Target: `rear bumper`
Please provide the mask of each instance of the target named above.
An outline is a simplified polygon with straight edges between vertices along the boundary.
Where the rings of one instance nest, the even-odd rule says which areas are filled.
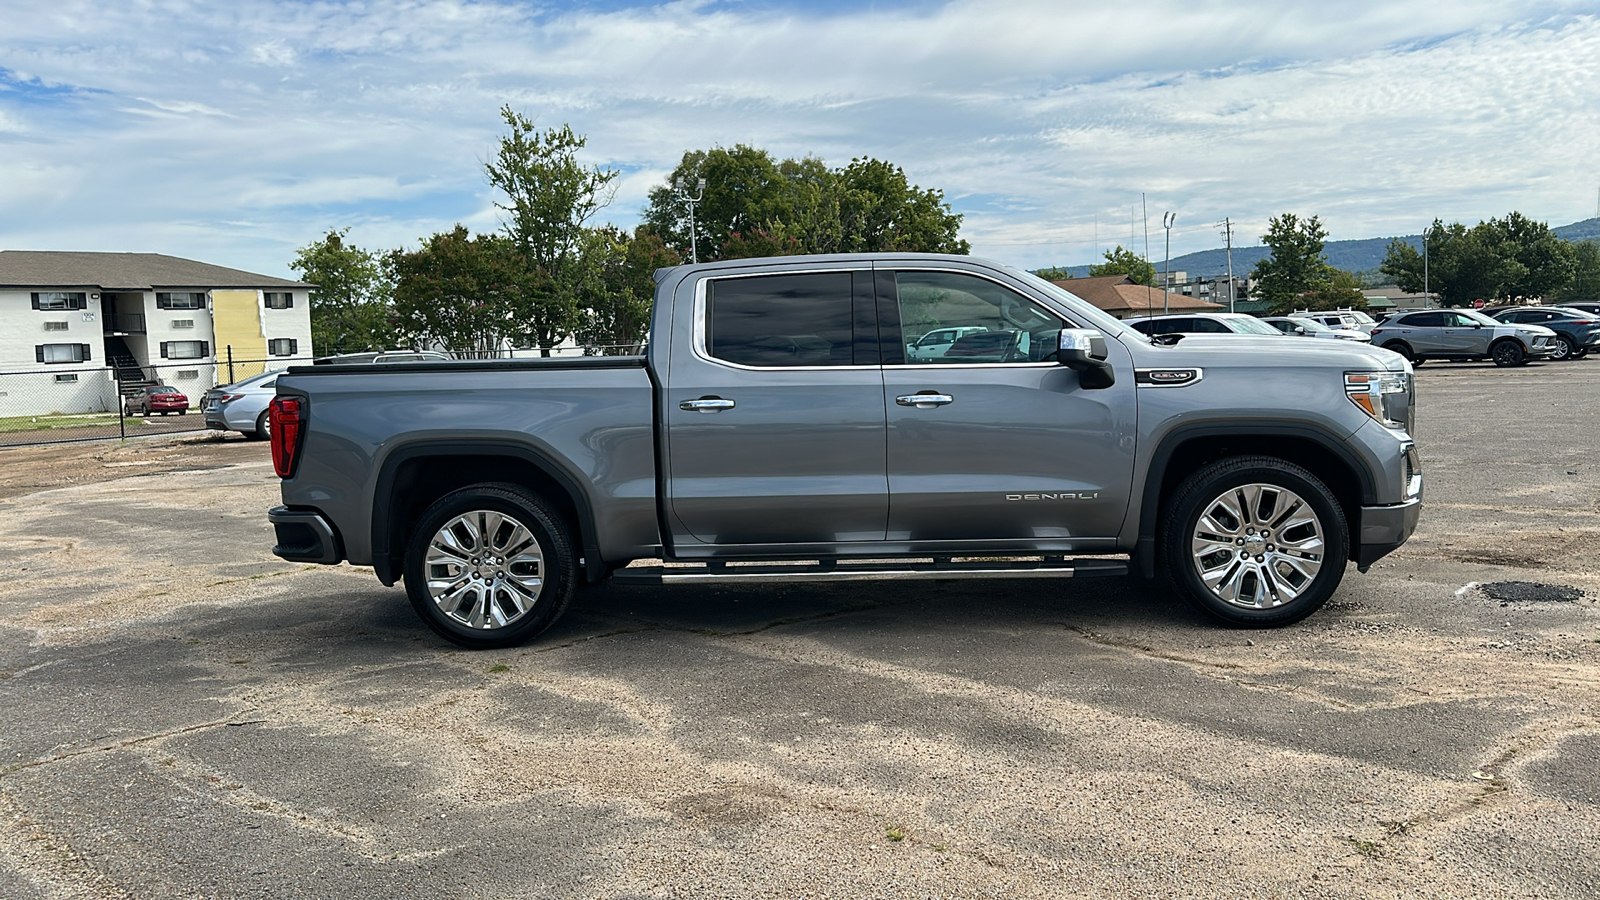
[[[1401,546],[1415,530],[1420,517],[1422,499],[1418,496],[1400,504],[1362,507],[1360,533],[1355,558],[1359,569],[1364,570],[1374,562]]]
[[[344,559],[342,544],[335,528],[316,510],[296,509],[280,506],[269,510],[268,517],[275,530],[277,543],[272,549],[273,554],[288,561],[335,565]]]

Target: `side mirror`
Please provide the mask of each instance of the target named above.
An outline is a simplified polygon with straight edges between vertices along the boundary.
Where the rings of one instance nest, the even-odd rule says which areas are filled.
[[[1086,389],[1105,389],[1115,384],[1114,368],[1106,361],[1109,356],[1105,338],[1099,331],[1091,329],[1064,329],[1059,333],[1058,346],[1058,363],[1079,372],[1080,386]]]

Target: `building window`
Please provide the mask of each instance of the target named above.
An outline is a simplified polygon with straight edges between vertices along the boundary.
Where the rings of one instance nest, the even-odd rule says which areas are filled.
[[[168,341],[160,343],[160,357],[167,359],[198,359],[207,357],[209,353],[209,346],[207,341]]]
[[[156,297],[158,309],[205,309],[205,294],[201,292],[157,292]]]
[[[65,331],[69,330],[69,323],[65,321],[46,321],[44,324],[44,331]]]
[[[171,328],[176,329],[185,329],[194,327],[194,319],[176,319],[171,321]]]
[[[91,349],[89,344],[50,344],[36,345],[36,362],[51,364],[85,362],[91,360]]]
[[[297,339],[289,339],[282,338],[278,339],[273,339],[268,342],[269,354],[273,356],[292,356],[297,353],[298,345]]]
[[[58,383],[77,383],[79,379],[78,373],[62,373],[54,375],[54,381]]]
[[[272,309],[286,309],[293,308],[293,295],[289,292],[264,292],[265,307]]]
[[[87,309],[87,300],[85,292],[33,292],[32,296],[32,308],[38,310],[64,310]]]

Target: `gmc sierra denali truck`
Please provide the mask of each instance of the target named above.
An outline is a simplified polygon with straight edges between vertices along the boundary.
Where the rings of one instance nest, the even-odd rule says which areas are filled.
[[[582,583],[679,584],[840,580],[1160,575],[1179,594],[1225,624],[1280,626],[1314,613],[1336,589],[1350,561],[1363,570],[1408,539],[1418,520],[1423,485],[1412,437],[1413,369],[1400,354],[1353,344],[1250,335],[1145,337],[1064,290],[1017,269],[965,256],[864,254],[724,261],[659,270],[649,343],[643,356],[298,367],[278,378],[270,431],[283,504],[270,511],[278,556],[292,561],[370,565],[385,586],[403,579],[415,611],[440,636],[472,648],[521,643],[552,625]],[[918,341],[938,329],[948,345]]]

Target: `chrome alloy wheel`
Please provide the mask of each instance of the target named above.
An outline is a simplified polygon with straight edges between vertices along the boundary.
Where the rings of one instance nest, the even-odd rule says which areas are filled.
[[[504,513],[492,510],[473,510],[449,520],[432,536],[425,559],[426,587],[429,598],[445,616],[466,627],[483,630],[502,628],[517,622],[532,610],[543,588],[544,554],[536,538],[522,522]]]
[[[1191,538],[1191,562],[1201,581],[1213,595],[1229,604],[1250,609],[1270,609],[1294,601],[1310,587],[1322,567],[1325,552],[1323,526],[1312,506],[1298,494],[1279,485],[1255,483],[1228,489],[1203,507]]]

